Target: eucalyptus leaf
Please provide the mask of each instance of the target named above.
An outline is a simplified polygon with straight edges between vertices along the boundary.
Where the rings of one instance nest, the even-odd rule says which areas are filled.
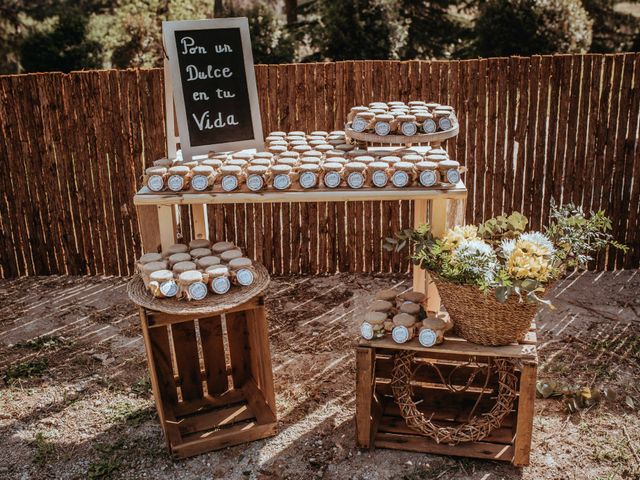
[[[509,287],[500,286],[495,289],[495,293],[497,301],[501,303],[505,303],[508,300],[510,287],[509,289]]]

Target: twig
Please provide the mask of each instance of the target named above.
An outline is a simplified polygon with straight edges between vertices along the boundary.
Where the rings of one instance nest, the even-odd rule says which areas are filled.
[[[622,427],[624,435],[626,437],[629,449],[633,455],[636,462],[637,463],[635,464],[640,466],[640,458],[633,445],[630,437],[627,431],[626,426],[623,425]]]

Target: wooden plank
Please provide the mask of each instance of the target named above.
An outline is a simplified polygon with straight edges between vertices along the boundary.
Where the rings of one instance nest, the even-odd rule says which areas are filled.
[[[250,354],[252,369],[252,375],[263,395],[266,403],[275,414],[276,410],[275,391],[273,380],[273,374],[269,341],[269,336],[266,313],[264,306],[246,310],[247,323],[250,343]]]
[[[386,433],[377,433],[374,445],[379,448],[387,448],[442,455],[461,456],[475,458],[505,461],[510,461],[513,457],[513,447],[501,444],[494,444],[486,442],[468,442],[463,449],[455,445],[438,444],[433,441],[428,441],[417,435],[409,435]]]
[[[370,448],[372,445],[372,439],[375,435],[371,428],[374,419],[372,415],[372,401],[374,394],[374,372],[375,350],[371,348],[367,348],[357,347],[356,352],[356,434],[357,445],[362,448]]]
[[[276,421],[276,416],[275,411],[267,402],[263,391],[258,388],[253,378],[249,378],[241,388],[249,405],[257,420],[257,424],[269,424]]]
[[[224,427],[255,418],[254,413],[246,403],[239,405],[235,405],[207,412],[201,413],[184,418],[180,418],[177,422],[182,435],[187,435],[220,427]]]
[[[204,376],[207,388],[207,391],[210,395],[219,394],[228,390],[229,388],[225,355],[221,317],[216,315],[215,317],[201,318],[198,322],[201,342],[204,367]]]
[[[187,402],[193,400],[201,399],[203,396],[203,388],[195,326],[194,321],[183,321],[185,322],[176,323],[171,326],[174,350],[175,351],[179,382],[183,401]]]
[[[219,395],[213,396],[206,395],[201,399],[192,401],[187,403],[181,402],[175,409],[176,418],[182,418],[191,416],[204,414],[207,412],[212,411],[232,405],[237,405],[245,403],[244,395],[241,390],[233,388]]]
[[[522,146],[525,150],[525,165],[523,173],[523,183],[522,192],[521,211],[527,218],[531,219],[534,214],[533,201],[531,194],[533,187],[539,180],[535,179],[536,163],[537,158],[535,154],[536,143],[538,139],[536,135],[539,118],[539,98],[540,94],[539,83],[539,76],[541,61],[541,56],[535,56],[530,59],[529,66],[529,72],[526,79],[527,85],[529,110],[527,115],[526,138],[526,143]]]
[[[486,140],[487,108],[486,104],[487,98],[487,66],[488,61],[485,59],[480,59],[478,63],[478,75],[476,81],[478,85],[477,96],[477,100],[478,110],[476,116],[477,127],[476,147],[475,151],[476,161],[476,191],[474,191],[476,207],[476,221],[478,222],[486,220],[485,204],[488,199],[485,197],[485,193],[487,174],[487,165],[488,161],[486,149]]]
[[[427,216],[427,201],[417,200],[414,203],[414,207],[413,211],[414,215],[413,222],[413,228],[416,228],[428,221]],[[413,266],[413,291],[426,293],[427,289],[426,280],[426,271],[417,266]]]
[[[521,57],[518,61],[518,104],[517,125],[515,133],[516,137],[514,140],[517,144],[517,153],[515,153],[516,162],[513,174],[514,187],[510,211],[517,211],[521,212],[523,208],[523,190],[525,171],[527,167],[527,162],[528,152],[526,151],[529,113],[529,98],[527,86],[529,75],[530,59]]]
[[[513,464],[517,466],[525,466],[529,464],[529,458],[530,454],[533,425],[534,406],[536,385],[536,377],[537,369],[535,365],[522,365],[519,393],[518,410]]]
[[[202,317],[202,314],[193,314],[177,315],[154,311],[149,311],[148,316],[149,327],[152,328],[169,325],[188,320],[193,320]],[[216,315],[220,315],[248,309],[260,307],[264,305],[264,297],[255,297],[247,302],[228,309],[216,312]]]
[[[546,156],[545,157],[547,137],[546,132],[550,121],[547,113],[549,106],[549,88],[548,79],[550,74],[551,64],[551,57],[547,56],[540,57],[540,65],[538,69],[538,78],[535,79],[539,86],[538,96],[539,102],[537,113],[536,133],[534,170],[529,181],[529,196],[531,205],[529,221],[529,227],[535,230],[540,230],[542,227],[542,217],[544,186],[544,176]]]
[[[251,373],[249,336],[247,324],[247,312],[244,310],[225,314],[225,322],[227,331],[229,347],[229,353],[231,361],[231,370],[233,382],[235,388],[241,388],[249,378]]]
[[[551,58],[552,66],[551,64],[550,95],[549,126],[546,136],[547,140],[546,157],[544,180],[544,206],[542,214],[542,224],[544,225],[548,223],[549,213],[547,208],[554,193],[553,181],[554,167],[557,160],[556,154],[557,135],[559,124],[558,120],[559,112],[559,102],[561,82],[561,69],[562,65],[560,56],[554,56]]]
[[[160,227],[158,213],[158,207],[153,205],[141,205],[136,206],[138,222],[138,226],[143,252],[147,253],[152,252],[160,252],[162,247],[160,232]]]
[[[487,67],[487,102],[486,141],[486,148],[487,156],[485,164],[486,172],[484,180],[484,218],[493,218],[496,214],[493,210],[493,199],[496,194],[494,187],[496,165],[496,141],[497,119],[497,111],[498,67],[499,59],[489,59]]]

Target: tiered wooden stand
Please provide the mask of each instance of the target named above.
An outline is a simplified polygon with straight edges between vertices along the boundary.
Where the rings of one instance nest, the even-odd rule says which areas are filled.
[[[415,339],[405,344],[396,344],[391,338],[369,341],[361,340],[356,352],[357,368],[356,417],[357,443],[362,448],[378,447],[448,455],[506,461],[518,466],[528,465],[531,443],[537,365],[536,334],[532,328],[523,343],[500,347],[492,347],[477,345],[456,337],[446,337],[444,344],[424,349]],[[412,379],[413,398],[420,401],[418,409],[438,425],[454,427],[466,422],[477,401],[476,413],[487,412],[494,403],[498,385],[497,377],[480,374],[472,377],[477,368],[483,368],[490,358],[511,358],[517,363],[518,395],[512,411],[492,433],[482,441],[460,443],[453,445],[439,443],[408,427],[393,396],[391,382],[395,354],[405,350],[414,351],[420,367]],[[477,400],[483,388],[492,390]],[[469,388],[464,388],[471,377]]]
[[[141,323],[153,391],[158,413],[170,452],[178,459],[270,436],[276,434],[276,409],[268,334],[263,297],[258,296],[247,302],[206,314],[190,315],[166,313],[140,308]]]

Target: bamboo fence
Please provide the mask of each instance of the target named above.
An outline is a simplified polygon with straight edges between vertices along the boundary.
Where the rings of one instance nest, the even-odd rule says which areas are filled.
[[[376,101],[421,99],[454,105],[461,123],[461,134],[447,143],[451,156],[467,167],[466,182],[470,192],[466,212],[466,222],[477,222],[516,209],[530,218],[532,228],[539,229],[548,219],[550,201],[579,203],[587,209],[604,209],[612,219],[615,237],[632,247],[626,255],[615,251],[599,256],[593,267],[600,269],[640,267],[640,109],[640,54],[593,55],[589,54],[501,58],[460,61],[365,61],[257,66],[256,72],[264,130],[340,130],[350,106]],[[141,248],[132,197],[139,185],[144,167],[165,154],[163,70],[155,69],[0,76],[0,159],[4,171],[0,178],[0,276],[64,274],[129,275]],[[349,203],[277,204],[208,206],[211,238],[234,241],[275,274],[407,271],[407,258],[383,251],[381,239],[411,225],[412,213],[410,202],[357,202]],[[181,232],[185,241],[191,237],[187,207],[181,207]]]

